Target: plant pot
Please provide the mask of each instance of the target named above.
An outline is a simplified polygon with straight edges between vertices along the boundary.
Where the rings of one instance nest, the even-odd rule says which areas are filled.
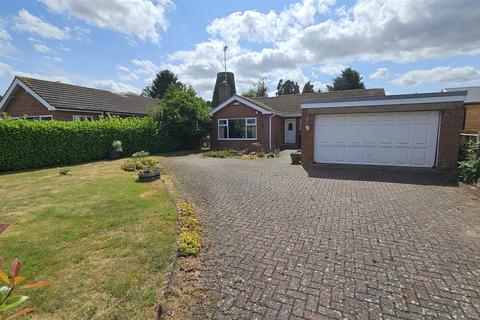
[[[117,160],[121,158],[122,156],[122,152],[114,151],[110,151],[108,155],[108,158],[111,160]]]
[[[156,180],[160,178],[160,169],[157,167],[150,167],[152,168],[147,168],[142,170],[138,172],[138,181],[141,182],[147,182]]]
[[[299,165],[301,161],[301,153],[299,152],[292,152],[291,154],[290,152],[291,161],[292,165]]]

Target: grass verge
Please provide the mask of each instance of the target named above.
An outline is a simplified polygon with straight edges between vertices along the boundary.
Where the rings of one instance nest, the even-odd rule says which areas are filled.
[[[0,238],[1,254],[8,262],[17,257],[23,261],[23,273],[30,279],[48,279],[54,282],[49,288],[29,291],[32,302],[39,309],[34,315],[34,319],[155,319],[158,302],[162,297],[167,271],[175,256],[176,245],[175,240],[178,214],[163,183],[159,180],[149,184],[136,183],[136,172],[125,172],[120,169],[122,160],[110,162],[99,162],[70,167],[69,175],[60,175],[58,168],[0,175],[0,222],[11,223],[10,227]]]

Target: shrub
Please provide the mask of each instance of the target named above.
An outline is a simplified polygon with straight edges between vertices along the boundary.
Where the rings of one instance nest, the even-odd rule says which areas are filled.
[[[125,160],[121,167],[124,171],[132,171],[139,170],[145,167],[152,167],[156,166],[157,162],[157,160],[153,157],[144,157],[142,158],[132,158]]]
[[[182,230],[179,235],[178,252],[178,256],[183,256],[196,255],[203,246],[198,232],[194,232],[187,230]]]
[[[123,152],[122,142],[118,140],[114,141],[113,140],[112,147],[112,151],[117,152]]]
[[[193,205],[187,202],[183,202],[185,203],[180,204],[180,208],[182,216],[191,216],[195,213]]]
[[[476,183],[480,178],[480,158],[476,158],[478,159],[473,159],[461,161],[458,168],[457,173],[459,178],[463,181],[469,183]]]
[[[141,158],[150,156],[150,153],[146,151],[142,151],[144,150],[137,152],[136,152],[132,154],[132,157],[135,158]]]
[[[151,116],[158,124],[158,127],[163,129],[174,149],[195,149],[201,147],[203,139],[207,136],[210,131],[211,125],[211,118],[209,114],[210,108],[209,104],[196,95],[195,91],[192,88],[178,87],[172,84],[166,91],[157,108],[152,111]]]
[[[265,153],[263,152],[259,152],[255,155],[259,158],[264,158],[265,157]]]
[[[234,150],[210,150],[212,151],[203,152],[204,156],[215,158],[225,158],[235,156],[239,155],[238,154],[238,152]]]
[[[39,168],[45,166],[54,166],[69,165],[84,162],[104,159],[112,148],[112,141],[122,141],[122,147],[124,155],[130,155],[139,150],[145,150],[151,153],[156,153],[174,150],[174,146],[167,138],[163,130],[158,129],[157,124],[150,118],[125,118],[112,117],[94,121],[73,121],[69,122],[53,121],[0,120],[0,171]]]
[[[182,216],[181,219],[181,223],[183,228],[187,230],[193,231],[197,231],[200,230],[200,224],[197,219],[191,216]]]
[[[62,175],[69,175],[71,173],[71,169],[68,167],[63,167],[59,169],[59,174]]]
[[[461,146],[459,154],[459,162],[470,159],[480,158],[480,143],[471,142],[467,142]]]

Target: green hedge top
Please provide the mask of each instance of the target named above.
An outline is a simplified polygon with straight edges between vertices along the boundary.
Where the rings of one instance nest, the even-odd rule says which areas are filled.
[[[99,160],[105,158],[110,150],[112,142],[116,140],[122,141],[124,153],[128,155],[141,150],[145,150],[151,153],[157,153],[172,150],[176,148],[162,132],[150,117],[142,118],[118,118],[114,117],[93,121],[73,121],[69,122],[55,121],[0,120],[0,171],[38,168],[43,166],[66,165],[89,161]]]

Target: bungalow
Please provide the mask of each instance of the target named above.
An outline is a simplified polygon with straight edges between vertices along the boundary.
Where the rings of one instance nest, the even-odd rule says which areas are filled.
[[[228,85],[223,84],[220,90],[220,104],[213,109],[210,113],[213,119],[213,130],[211,136],[211,145],[213,149],[246,149],[254,151],[293,148],[299,148],[301,143],[302,119],[301,101],[308,99],[327,99],[343,97],[374,96],[385,96],[384,89],[348,90],[344,91],[286,95],[271,97],[259,97],[251,98],[238,95],[228,96]]]
[[[133,94],[121,94],[108,91],[56,82],[16,76],[0,101],[0,114],[6,113],[9,118],[24,118],[30,120],[61,120],[65,121],[80,120],[98,120],[101,115],[115,115],[123,117],[141,117],[147,115],[150,109],[154,107],[157,102],[153,99]]]

